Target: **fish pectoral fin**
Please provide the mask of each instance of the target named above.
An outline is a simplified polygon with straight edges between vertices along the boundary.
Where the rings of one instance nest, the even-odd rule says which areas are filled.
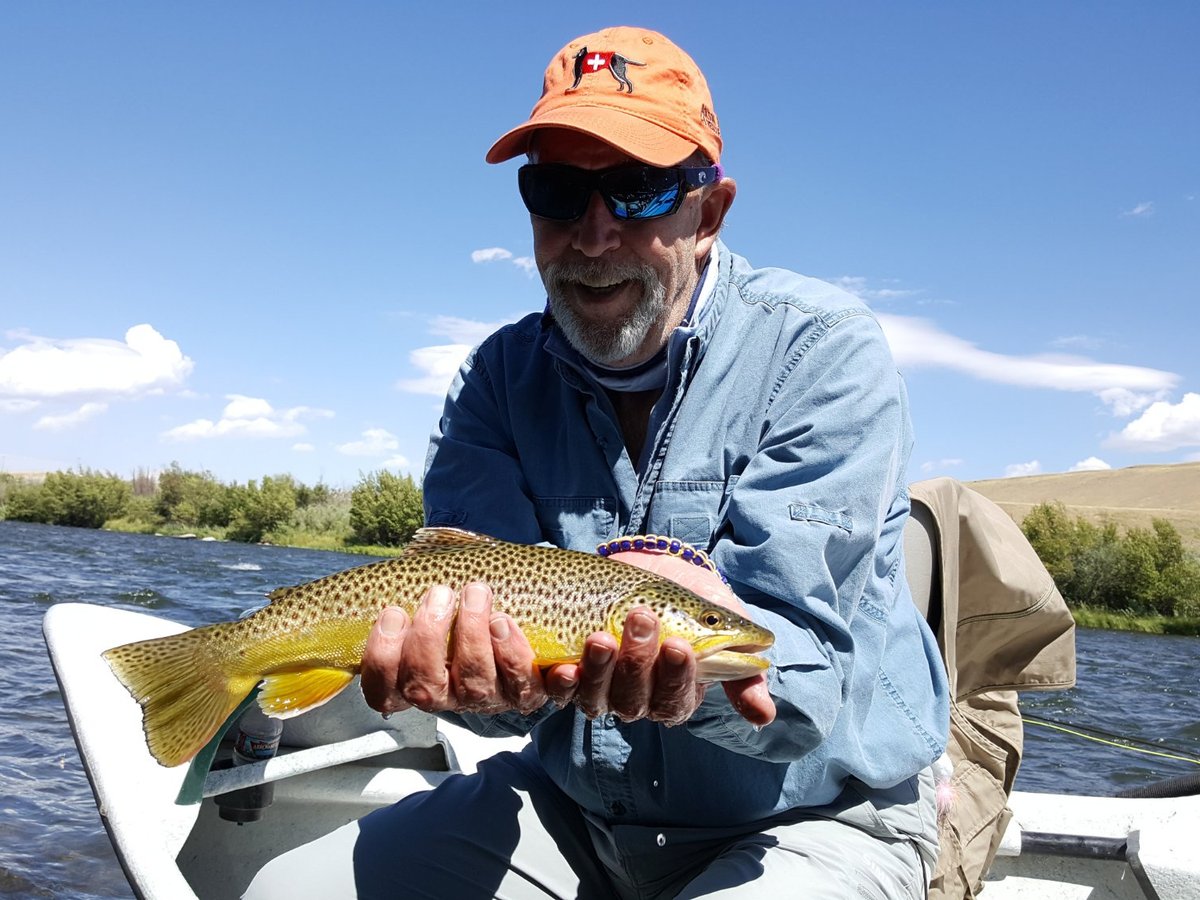
[[[271,673],[265,677],[258,699],[261,709],[268,715],[278,718],[289,718],[319,706],[336,696],[353,680],[354,672],[338,668],[310,668],[302,670]]]

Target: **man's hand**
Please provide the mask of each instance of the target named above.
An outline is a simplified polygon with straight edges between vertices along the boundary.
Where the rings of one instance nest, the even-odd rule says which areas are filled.
[[[369,634],[361,669],[363,694],[369,706],[386,714],[414,706],[429,711],[494,713],[514,709],[527,714],[543,706],[547,697],[529,642],[508,616],[492,612],[492,590],[484,583],[470,583],[463,588],[461,602],[447,585],[431,586],[411,620],[403,610],[391,606],[383,611]]]
[[[702,701],[705,687],[696,684],[696,656],[690,644],[680,638],[670,637],[658,645],[659,620],[655,614],[643,606],[632,610],[625,622],[622,642],[603,631],[588,637],[581,663],[554,666],[545,675],[546,692],[559,703],[574,702],[591,718],[611,711],[629,722],[644,717],[670,726],[688,720]],[[745,615],[746,608],[715,573],[673,556],[634,551],[615,554],[610,558],[632,564],[673,580],[714,603]],[[733,706],[750,723],[762,727],[775,719],[775,705],[767,689],[765,673],[721,684]]]

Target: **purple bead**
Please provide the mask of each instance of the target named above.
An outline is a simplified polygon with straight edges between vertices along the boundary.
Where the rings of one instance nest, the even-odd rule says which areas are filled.
[[[670,544],[670,552],[673,554],[679,554],[681,547],[681,542],[677,540],[672,540]]]
[[[603,556],[608,556],[608,549],[606,545],[600,545],[597,550],[598,555]]]
[[[668,548],[668,542],[663,538],[658,538],[656,544],[658,550],[663,550]]]
[[[623,552],[632,549],[632,542],[628,540],[622,540],[620,543],[620,548]]]
[[[695,555],[695,551],[691,547],[683,548],[682,555],[681,553],[683,559],[688,560],[692,559]]]
[[[643,550],[645,547],[645,540],[640,538],[633,540],[633,545],[634,549],[639,550]]]

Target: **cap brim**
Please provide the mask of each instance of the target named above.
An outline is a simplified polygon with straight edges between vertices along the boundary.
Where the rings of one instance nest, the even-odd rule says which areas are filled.
[[[660,167],[675,166],[698,149],[697,144],[657,125],[622,111],[606,107],[572,107],[547,111],[509,131],[492,145],[485,157],[488,163],[499,163],[524,153],[533,132],[546,128],[562,128],[587,134],[605,142],[641,162]]]

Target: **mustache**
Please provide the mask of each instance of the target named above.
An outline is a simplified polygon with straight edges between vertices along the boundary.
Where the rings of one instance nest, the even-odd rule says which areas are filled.
[[[594,287],[604,287],[626,281],[635,281],[649,287],[657,280],[657,274],[651,266],[637,263],[620,263],[598,260],[583,261],[555,261],[544,266],[541,273],[545,288],[550,295],[560,294],[568,285],[579,284]]]

